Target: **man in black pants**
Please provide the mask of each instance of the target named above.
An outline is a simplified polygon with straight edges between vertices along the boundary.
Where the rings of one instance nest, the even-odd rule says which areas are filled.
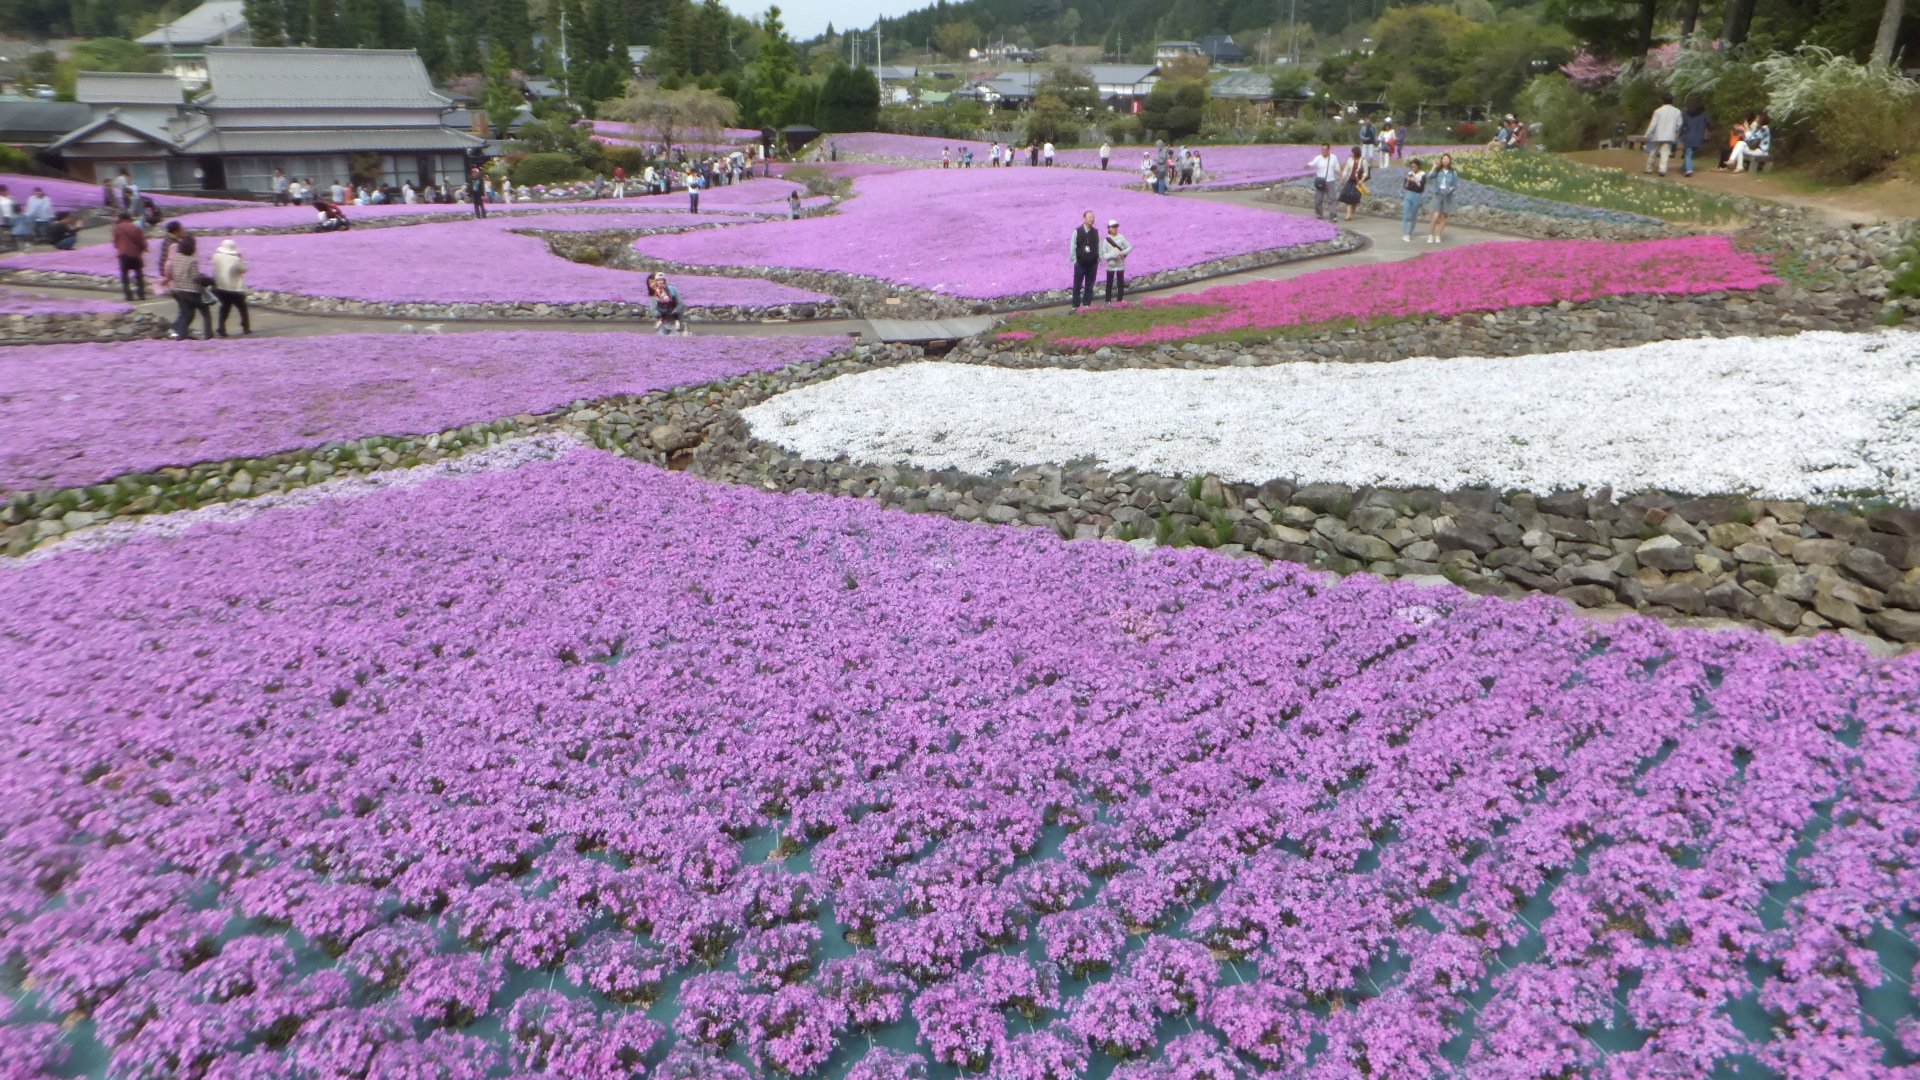
[[[1072,309],[1076,310],[1093,302],[1093,290],[1098,267],[1101,238],[1095,223],[1095,215],[1092,209],[1084,212],[1081,224],[1074,233],[1072,244],[1074,267]]]
[[[470,170],[467,186],[467,192],[473,208],[473,216],[477,219],[487,218],[485,179],[480,169],[476,167]]]

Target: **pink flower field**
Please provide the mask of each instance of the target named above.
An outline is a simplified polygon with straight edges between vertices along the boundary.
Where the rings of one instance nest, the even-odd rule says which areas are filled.
[[[1403,263],[1341,267],[1280,280],[1225,286],[1175,297],[1144,299],[1145,307],[1202,306],[1221,310],[1143,330],[1093,335],[1063,334],[1052,339],[1056,344],[1085,347],[1146,345],[1238,331],[1406,316],[1443,316],[1569,301],[1577,303],[1615,295],[1686,295],[1755,289],[1777,282],[1764,258],[1739,249],[1724,235],[1620,243],[1588,240],[1531,241],[1453,248]]]
[[[0,174],[0,183],[9,186],[12,196],[23,203],[35,187],[44,188],[57,210],[74,210],[102,205],[101,186],[77,181],[18,174]],[[148,194],[147,198],[161,207],[220,204],[240,206],[245,203],[208,196]]]
[[[271,340],[251,339],[188,343],[155,341],[108,345],[18,346],[0,355],[0,490],[21,491],[94,483],[124,473],[269,453],[370,436],[423,434],[526,412],[542,412],[581,400],[701,383],[824,357],[840,343],[828,338],[662,337],[645,334],[479,333],[424,336],[354,335]]]
[[[16,315],[26,316],[113,314],[130,312],[131,308],[125,303],[77,298],[33,296],[6,290],[0,290],[0,317]]]
[[[1135,248],[1127,268],[1133,277],[1234,255],[1324,241],[1338,234],[1334,226],[1308,218],[1216,203],[1172,199],[1120,190],[1111,182],[1078,169],[974,170],[916,170],[861,177],[855,181],[855,197],[841,204],[836,215],[793,222],[773,221],[744,229],[644,238],[635,245],[643,255],[698,266],[781,267],[867,275],[908,286],[981,300],[1066,288],[1072,283],[1068,246],[1082,209],[1092,209],[1101,223],[1116,217]]]
[[[670,195],[588,201],[540,202],[488,205],[489,222],[497,218],[629,216],[652,214],[685,214],[688,204],[682,192]],[[309,206],[283,207],[261,204],[182,215],[181,220],[193,229],[204,231],[273,228],[299,229],[312,227],[316,214]],[[344,207],[344,211],[351,222],[420,217],[456,221],[473,217],[470,203],[450,204],[394,204]],[[716,214],[737,215],[745,211],[716,208]],[[785,188],[779,194],[784,200]]]
[[[250,265],[248,283],[253,289],[386,303],[551,303],[642,302],[644,281],[639,273],[570,262],[551,253],[541,238],[511,233],[503,222],[441,222],[400,229],[254,236],[239,241]],[[690,307],[764,306],[827,301],[823,295],[769,282],[749,279],[686,277],[677,280],[684,299]],[[111,248],[94,248],[63,252],[42,252],[0,260],[0,269],[59,271],[105,277],[115,272]]]

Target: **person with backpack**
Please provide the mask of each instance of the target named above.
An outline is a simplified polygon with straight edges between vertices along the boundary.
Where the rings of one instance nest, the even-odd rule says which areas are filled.
[[[1357,207],[1366,193],[1365,183],[1369,170],[1364,158],[1363,146],[1353,146],[1351,156],[1344,169],[1337,201],[1346,207],[1345,220],[1351,222]]]
[[[1106,267],[1105,286],[1105,298],[1107,303],[1124,302],[1125,282],[1125,262],[1132,249],[1132,245],[1120,232],[1118,219],[1109,219],[1107,232],[1102,239],[1101,255]]]
[[[220,245],[213,257],[213,293],[219,308],[218,337],[228,337],[228,319],[231,311],[238,309],[243,334],[251,334],[251,329],[245,282],[247,264],[234,239],[228,237]]]
[[[1091,209],[1083,213],[1082,222],[1073,235],[1070,248],[1074,267],[1071,308],[1076,311],[1083,306],[1090,306],[1092,302],[1093,285],[1101,253],[1101,236],[1095,224],[1095,214]]]
[[[197,255],[197,238],[183,232],[170,255],[164,278],[179,310],[168,336],[173,340],[190,340],[194,315],[198,312],[203,324],[204,338],[211,339],[213,335],[211,312],[206,296],[211,280],[203,274]]]
[[[146,299],[144,272],[144,261],[147,250],[147,238],[145,232],[133,219],[130,213],[122,210],[112,231],[112,242],[115,249],[124,298],[129,301]]]

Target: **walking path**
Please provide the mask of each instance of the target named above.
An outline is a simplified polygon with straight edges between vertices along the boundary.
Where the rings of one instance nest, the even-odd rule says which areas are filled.
[[[538,329],[586,333],[651,331],[651,320],[517,319],[446,320],[386,318],[347,314],[331,315],[274,311],[256,307],[252,313],[256,337],[301,337],[348,333],[457,333]],[[1397,262],[1444,249],[1422,242],[1424,227],[1413,243],[1401,243],[1395,220],[1360,215],[1340,225],[1369,241],[1358,250],[1232,274],[1155,291],[1157,295],[1184,295],[1210,288],[1259,280],[1285,279],[1336,266]],[[875,337],[868,319],[834,319],[802,322],[731,323],[690,322],[694,334],[741,336]],[[1277,214],[1309,216],[1308,210],[1262,201],[1260,191],[1187,192],[1173,197],[1232,203]],[[36,286],[0,286],[0,308],[6,295],[99,299],[118,290]],[[1521,238],[1480,230],[1450,226],[1447,246],[1509,241]],[[133,304],[136,309],[172,318],[176,309],[171,299],[164,296]],[[106,247],[107,229],[86,232],[86,247]],[[1021,314],[1066,310],[1064,304]]]

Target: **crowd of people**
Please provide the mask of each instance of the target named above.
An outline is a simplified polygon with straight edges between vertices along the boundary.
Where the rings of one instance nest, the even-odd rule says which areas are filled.
[[[77,229],[70,212],[55,210],[44,188],[37,187],[23,200],[16,200],[8,185],[0,184],[0,238],[7,242],[11,251],[21,251],[34,244],[44,244],[59,250],[70,250],[77,242]]]
[[[251,317],[245,281],[248,266],[235,238],[224,238],[206,264],[201,261],[199,238],[177,219],[164,224],[155,269],[155,279],[176,304],[176,316],[167,335],[170,340],[190,340],[196,317],[202,324],[203,338],[228,337],[231,316],[237,311],[242,334],[252,334]],[[116,257],[124,299],[130,302],[147,299],[146,263],[150,245],[148,234],[130,212],[122,209],[113,228],[111,242]],[[212,316],[218,307],[217,327]]]
[[[1697,157],[1702,155],[1711,138],[1713,123],[1697,95],[1688,99],[1684,109],[1674,104],[1674,96],[1669,92],[1651,115],[1644,135],[1645,173],[1666,176],[1673,156],[1678,152],[1681,158],[1681,176],[1693,177]],[[1769,117],[1763,111],[1748,114],[1731,127],[1717,166],[1721,171],[1739,173],[1762,169],[1772,159],[1772,134]]]
[[[1430,170],[1423,159],[1415,158],[1406,163],[1401,202],[1403,242],[1412,242],[1421,210],[1430,211],[1427,243],[1443,243],[1448,218],[1452,215],[1460,181],[1451,154],[1443,152]],[[1345,159],[1335,154],[1329,144],[1322,144],[1319,154],[1308,162],[1315,197],[1314,216],[1330,221],[1338,220],[1334,207],[1344,207],[1344,220],[1351,221],[1362,201],[1372,193],[1368,185],[1374,171],[1363,144],[1353,146]]]

